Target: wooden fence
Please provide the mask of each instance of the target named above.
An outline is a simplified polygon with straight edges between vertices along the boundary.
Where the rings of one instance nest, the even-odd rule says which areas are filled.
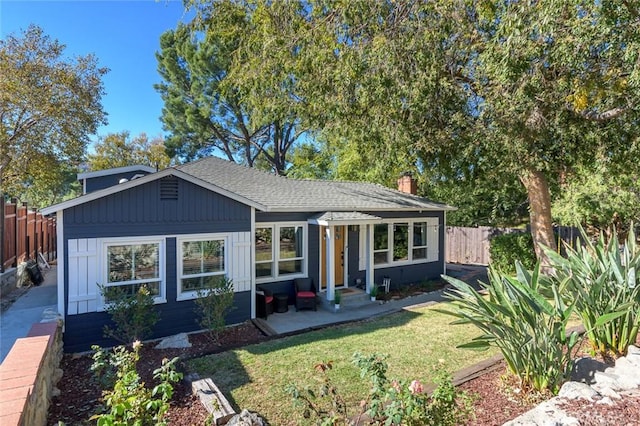
[[[490,240],[492,236],[500,234],[515,232],[531,232],[527,230],[511,228],[477,227],[447,227],[446,232],[446,245],[445,262],[450,263],[484,265],[488,265],[490,260]],[[575,242],[579,237],[579,233],[576,228],[562,226],[553,228],[559,240],[561,240],[574,246]]]
[[[45,218],[38,212],[29,209],[26,203],[20,203],[13,199],[10,203],[0,199],[0,218],[4,218],[0,233],[3,242],[0,248],[0,272],[4,272],[6,268],[14,267],[28,259],[37,259],[40,253],[48,262],[56,259],[57,250],[56,233],[56,218]]]

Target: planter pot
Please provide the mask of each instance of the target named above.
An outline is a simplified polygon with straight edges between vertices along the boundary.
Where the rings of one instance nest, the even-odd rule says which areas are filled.
[[[370,299],[373,303],[374,302],[378,299],[374,296],[371,296]]]
[[[340,304],[335,304],[334,307],[336,311],[340,310]]]

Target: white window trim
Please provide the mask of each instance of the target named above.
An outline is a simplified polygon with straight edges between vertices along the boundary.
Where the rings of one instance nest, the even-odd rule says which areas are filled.
[[[264,283],[291,280],[297,278],[307,277],[308,266],[308,227],[307,222],[259,222],[255,224],[256,231],[260,228],[271,228],[272,232],[272,256],[270,262],[264,261],[259,262],[255,261],[253,266],[255,271],[255,265],[261,263],[272,263],[272,275],[264,277],[256,277],[256,283]],[[280,228],[285,227],[302,227],[303,231],[303,255],[301,259],[300,257],[292,258],[280,259]],[[302,273],[294,274],[279,275],[278,268],[279,261],[292,261],[294,260],[302,260]],[[255,239],[254,241],[254,253],[255,251]]]
[[[374,263],[374,269],[379,269],[407,265],[436,262],[438,259],[432,260],[430,254],[433,250],[440,251],[428,244],[429,238],[427,234],[427,246],[413,246],[414,223],[426,222],[427,232],[433,227],[439,227],[439,221],[433,217],[425,217],[423,218],[402,218],[384,219],[381,223],[387,224],[388,240],[388,248],[385,250],[375,250],[373,253],[387,251],[387,263]],[[408,224],[409,229],[408,236],[408,260],[397,261],[393,261],[393,224]],[[413,248],[426,248],[427,253],[426,258],[417,259],[413,259]],[[430,225],[430,222],[436,222],[436,225]]]
[[[177,292],[176,301],[181,301],[198,299],[198,291],[182,291],[182,279],[203,276],[228,276],[229,267],[230,245],[230,235],[226,233],[216,233],[212,234],[192,234],[176,237],[176,260]],[[193,241],[209,241],[212,240],[224,241],[224,270],[221,272],[187,275],[183,275],[183,255],[182,243]]]
[[[392,246],[393,246],[391,238],[393,237],[392,229],[393,222],[383,221],[384,222],[373,225],[374,241],[373,249],[374,257],[373,255],[374,261],[374,265],[389,265],[390,254],[392,251]],[[386,248],[382,249],[375,249],[375,225],[387,225],[387,244]],[[382,263],[375,263],[375,257],[376,253],[386,253],[387,261]]]
[[[421,261],[427,261],[429,258],[429,249],[428,238],[429,226],[428,221],[416,220],[410,224],[410,230],[411,252],[410,254],[413,259],[413,252],[416,250],[425,249],[425,258],[417,259],[419,260],[414,260],[414,263],[417,263]],[[425,236],[425,245],[414,245],[413,242],[415,240],[414,236],[415,232],[415,223],[425,223],[426,227],[425,232],[427,233]]]
[[[102,284],[106,287],[115,287],[135,283],[135,281],[128,281],[110,284],[108,282],[108,246],[125,245],[158,244],[158,259],[160,290],[160,294],[154,298],[154,304],[161,304],[167,302],[166,295],[166,279],[165,274],[166,266],[165,259],[166,239],[163,237],[152,237],[146,236],[144,237],[128,237],[101,239],[99,247],[101,248],[99,255],[99,262],[100,272],[99,276],[102,277]],[[97,311],[105,311],[108,304],[105,300],[101,291],[99,297],[99,306],[97,306]]]

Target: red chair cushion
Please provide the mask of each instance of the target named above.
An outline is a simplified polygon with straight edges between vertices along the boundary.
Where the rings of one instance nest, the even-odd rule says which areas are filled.
[[[315,293],[308,291],[302,291],[300,292],[296,293],[297,297],[307,298],[311,298],[315,297]]]
[[[265,299],[266,303],[268,304],[272,302],[273,300],[273,296],[266,296]]]

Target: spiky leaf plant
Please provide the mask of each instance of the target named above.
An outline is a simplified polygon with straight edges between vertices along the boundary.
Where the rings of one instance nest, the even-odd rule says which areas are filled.
[[[572,309],[564,303],[555,284],[548,282],[548,288],[553,296],[548,300],[540,294],[543,287],[539,263],[530,273],[520,263],[516,262],[516,277],[505,276],[492,267],[489,271],[490,285],[482,284],[488,294],[485,296],[466,283],[451,277],[443,276],[454,288],[445,292],[445,296],[453,301],[457,309],[453,311],[441,311],[459,318],[455,323],[473,323],[484,333],[470,342],[459,347],[465,348],[483,350],[492,345],[498,347],[502,353],[510,371],[518,378],[523,389],[557,393],[564,381],[568,378],[573,366],[571,352],[578,340],[578,334],[574,332],[567,336],[566,328]]]

